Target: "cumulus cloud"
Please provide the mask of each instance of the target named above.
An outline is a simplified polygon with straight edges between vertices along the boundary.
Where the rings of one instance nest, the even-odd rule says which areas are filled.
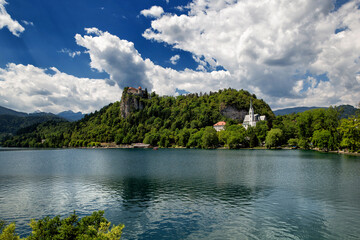
[[[61,72],[56,68],[44,69],[36,67],[32,65],[26,65],[10,63],[4,68],[0,68],[0,106],[3,106],[20,111],[31,112],[38,110],[55,113],[67,110],[80,111],[87,113],[98,109],[114,101],[120,100],[121,92],[117,85],[111,86],[104,81],[100,79],[78,78]]]
[[[115,36],[107,32],[103,32],[95,28],[87,28],[86,30],[89,35],[81,36],[80,34],[76,34],[75,38],[78,45],[86,48],[91,60],[90,66],[100,72],[105,72],[110,75],[110,79],[114,81],[122,88],[128,86],[140,86],[151,89],[152,85],[149,80],[149,79],[144,73],[146,70],[146,63],[135,48],[133,43],[125,40],[122,40]]]
[[[153,6],[149,9],[145,9],[140,12],[140,14],[146,17],[148,17],[159,18],[164,12],[163,8],[159,6]]]
[[[187,14],[178,15],[168,13],[153,21],[150,28],[143,33],[144,38],[169,44],[175,48],[190,52],[199,64],[199,70],[213,72],[216,66],[222,66],[226,71],[229,79],[223,87],[237,87],[247,89],[263,97],[276,107],[296,105],[318,104],[323,105],[347,103],[355,104],[360,100],[355,97],[359,93],[360,51],[360,19],[359,0],[352,0],[335,11],[332,0],[321,1],[305,0],[286,1],[248,0],[239,1],[235,0],[225,0],[211,1],[195,0],[185,7]],[[327,75],[328,80],[320,79],[316,77],[323,74]],[[315,78],[317,83],[312,85],[308,76]],[[193,91],[190,86],[184,90]]]
[[[174,65],[176,65],[178,61],[180,58],[180,56],[179,55],[175,55],[170,58],[170,62]]]
[[[87,35],[82,36],[78,33],[75,37],[77,44],[86,48],[91,60],[90,65],[93,68],[101,72],[107,72],[110,76],[110,80],[114,81],[122,88],[128,86],[148,88],[148,90],[152,90],[162,95],[175,95],[176,88],[185,89],[191,89],[194,91],[209,91],[215,88],[220,89],[229,82],[230,74],[226,71],[201,72],[188,69],[181,71],[177,71],[173,69],[160,66],[155,64],[149,59],[143,59],[135,48],[133,43],[119,38],[107,32],[103,32],[95,28],[86,29]]]
[[[7,12],[5,8],[5,5],[8,3],[4,0],[0,0],[0,29],[7,27],[12,34],[18,37],[19,37],[20,33],[24,31],[25,30],[23,26],[20,25],[17,21],[12,19],[11,17]]]
[[[100,108],[109,103],[120,100],[123,87],[130,86],[136,87],[140,86],[156,92],[161,95],[176,95],[176,89],[191,89],[195,92],[208,92],[214,89],[219,89],[233,81],[228,71],[215,71],[209,72],[186,69],[182,71],[177,71],[171,68],[165,68],[155,64],[149,59],[143,59],[135,48],[133,43],[119,38],[107,32],[103,32],[95,28],[88,28],[84,36],[77,34],[75,37],[77,44],[84,47],[91,60],[90,65],[93,69],[110,74],[110,79],[98,79],[80,78],[61,72],[55,68],[44,69],[33,66],[10,63],[4,68],[0,68],[0,105],[20,111],[31,112],[38,110],[54,113],[70,109],[74,111],[90,112]],[[69,53],[65,49],[63,53]]]

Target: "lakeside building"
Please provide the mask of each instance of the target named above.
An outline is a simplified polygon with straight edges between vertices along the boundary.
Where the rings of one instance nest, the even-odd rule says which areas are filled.
[[[259,114],[255,114],[254,111],[252,104],[252,100],[250,98],[250,103],[249,114],[245,116],[243,123],[243,125],[245,128],[246,130],[249,126],[254,127],[255,127],[257,122],[266,120],[266,116],[264,115],[260,116]]]
[[[216,131],[219,131],[224,130],[226,123],[227,122],[221,121],[213,125],[213,126]]]

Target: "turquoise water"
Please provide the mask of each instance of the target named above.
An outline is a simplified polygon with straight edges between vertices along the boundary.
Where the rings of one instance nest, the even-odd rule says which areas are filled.
[[[105,210],[105,217],[115,224],[125,223],[123,239],[330,239],[360,239],[360,158],[356,157],[297,150],[203,150],[181,149],[161,149],[157,151],[145,149],[77,149],[55,150],[1,150],[0,152],[0,219],[17,222],[18,233],[24,236],[31,231],[27,225],[30,219],[56,215],[67,216],[74,210],[81,216],[89,214],[96,210]]]

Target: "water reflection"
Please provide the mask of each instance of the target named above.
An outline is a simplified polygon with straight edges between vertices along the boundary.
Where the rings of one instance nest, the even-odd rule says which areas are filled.
[[[55,151],[30,151],[0,152],[0,217],[10,221],[16,221],[19,227],[23,228],[30,218],[39,218],[48,215],[66,215],[76,209],[81,216],[100,209],[106,210],[106,217],[115,224],[125,223],[124,239],[279,239],[357,239],[360,235],[356,222],[360,219],[359,190],[360,176],[360,162],[344,156],[321,154],[305,151],[222,151],[176,150],[57,150]],[[22,233],[29,231],[28,226]]]
[[[125,219],[125,225],[132,230],[125,233],[124,237],[131,239],[147,239],[151,238],[156,239],[162,238],[185,239],[195,232],[213,228],[216,229],[219,222],[224,222],[228,221],[229,216],[234,212],[239,215],[246,215],[260,189],[252,189],[247,187],[227,184],[220,184],[204,182],[199,182],[195,185],[190,181],[164,181],[156,179],[150,179],[144,178],[140,179],[132,178],[127,179],[112,179],[107,182],[102,182],[103,186],[116,192],[119,196],[119,200],[117,209],[112,208],[109,212],[111,218]]]

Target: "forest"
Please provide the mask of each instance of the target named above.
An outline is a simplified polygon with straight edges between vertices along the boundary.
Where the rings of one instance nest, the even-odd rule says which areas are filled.
[[[21,129],[14,135],[8,135],[1,140],[1,145],[7,147],[42,147],[49,148],[72,147],[96,147],[104,143],[113,142],[118,145],[136,143],[146,143],[152,146],[166,147],[209,148],[228,148],[232,149],[262,147],[272,148],[287,147],[308,149],[315,148],[325,151],[345,149],[351,152],[356,152],[360,150],[360,141],[359,114],[346,118],[340,119],[341,109],[334,107],[306,111],[301,113],[284,115],[275,117],[269,105],[254,95],[244,90],[226,89],[203,94],[190,94],[178,96],[160,96],[153,92],[144,96],[130,95],[125,87],[121,102],[133,98],[144,107],[138,110],[132,110],[128,117],[122,117],[120,101],[108,105],[99,110],[85,116],[82,120],[75,122],[53,121],[37,124]],[[248,111],[251,98],[255,113],[266,116],[267,121],[258,122],[256,127],[250,127],[246,130],[238,119],[233,119],[222,114],[222,110],[230,106],[239,111]],[[226,121],[225,130],[216,132],[213,125],[219,121]]]

